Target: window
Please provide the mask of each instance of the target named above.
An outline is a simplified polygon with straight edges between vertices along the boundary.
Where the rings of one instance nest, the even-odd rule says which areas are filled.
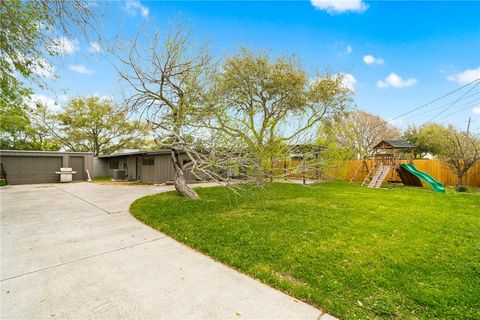
[[[144,158],[143,161],[143,165],[154,165],[154,158]]]
[[[119,160],[115,158],[109,160],[109,169],[118,169],[119,167]]]

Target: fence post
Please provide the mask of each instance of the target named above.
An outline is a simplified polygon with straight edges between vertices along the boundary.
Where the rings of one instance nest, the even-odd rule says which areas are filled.
[[[270,160],[270,182],[273,182],[273,157],[271,157]]]
[[[303,183],[305,186],[306,182],[306,164],[305,153],[303,153]]]

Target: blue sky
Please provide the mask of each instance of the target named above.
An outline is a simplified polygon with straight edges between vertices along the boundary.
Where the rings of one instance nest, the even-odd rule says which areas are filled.
[[[108,7],[106,16],[102,18],[101,30],[108,36],[119,35],[124,42],[140,31],[148,37],[148,30],[168,30],[175,20],[183,19],[192,30],[195,39],[209,41],[214,54],[220,58],[233,53],[241,46],[252,49],[261,48],[271,51],[273,57],[288,53],[297,53],[307,70],[319,69],[347,75],[347,85],[354,89],[354,98],[358,108],[375,113],[386,119],[391,119],[415,107],[456,89],[480,76],[480,2],[435,2],[389,1],[363,2],[359,0],[343,1],[316,0],[287,2],[224,2],[220,1],[202,2],[172,1],[168,2],[138,1],[100,3],[95,8],[100,11]],[[91,48],[79,35],[78,39],[62,39],[63,57],[54,66],[59,79],[54,82],[54,87],[67,90],[38,91],[36,97],[45,101],[64,103],[70,96],[94,94],[120,99],[122,86],[113,66],[115,60],[106,53],[105,42]],[[480,128],[480,85],[435,119],[445,123],[449,122],[464,128],[468,117],[472,116],[473,128]],[[422,124],[458,98],[471,87],[467,88],[407,116],[394,120],[394,124],[404,128],[408,123]]]

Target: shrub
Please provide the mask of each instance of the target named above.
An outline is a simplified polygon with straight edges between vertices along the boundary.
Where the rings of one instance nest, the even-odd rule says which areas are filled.
[[[456,187],[456,191],[459,192],[465,192],[469,189],[465,186],[463,185],[459,185]]]

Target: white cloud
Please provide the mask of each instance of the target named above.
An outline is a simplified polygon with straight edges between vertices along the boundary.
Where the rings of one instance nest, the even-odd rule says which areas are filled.
[[[47,61],[42,59],[43,61],[36,63],[31,66],[31,71],[35,74],[41,77],[50,79],[55,77],[56,73],[55,67]]]
[[[348,54],[352,53],[353,50],[351,46],[349,44],[346,49],[346,50]]]
[[[361,12],[365,11],[368,7],[362,0],[311,0],[311,4],[318,10],[326,10],[330,14],[341,13],[350,11],[353,12]]]
[[[404,119],[399,118],[397,119],[388,119],[387,122],[388,123],[398,128],[406,129],[407,126],[408,128],[408,123],[403,120]]]
[[[383,80],[379,80],[376,84],[378,88],[387,88],[389,87],[402,88],[414,86],[418,81],[416,79],[412,78],[404,80],[400,76],[395,73],[391,73]]]
[[[57,52],[60,54],[65,55],[70,55],[78,51],[78,41],[74,39],[72,39],[65,37],[60,37],[62,38],[54,39],[52,42],[52,48]]]
[[[355,92],[357,81],[353,75],[348,73],[339,73],[341,74],[336,74],[332,76],[337,77],[341,76],[342,78],[342,85],[353,92]],[[323,79],[321,78],[314,78],[310,83],[311,87],[316,85]]]
[[[473,113],[478,114],[480,115],[480,107],[477,107],[472,109]]]
[[[24,63],[28,65],[28,69],[35,75],[39,77],[48,78],[50,79],[56,77],[56,71],[54,66],[50,62],[40,56],[38,59],[30,60],[26,59],[23,55],[19,54],[18,59]],[[12,60],[7,57],[6,62],[10,64],[13,64]]]
[[[45,59],[41,57],[34,59],[30,60],[25,58],[23,54],[19,53],[16,58],[23,64],[27,65],[28,70],[36,76],[50,79],[56,77],[56,71],[54,66],[50,62]],[[10,57],[6,56],[4,60],[8,64],[11,69],[16,69]],[[15,77],[20,77],[18,72],[14,72],[9,74]]]
[[[140,3],[140,1],[136,0],[130,0],[125,2],[125,7],[124,7],[128,13],[129,12],[132,15],[136,15],[137,11],[138,12],[144,17],[147,17],[149,14],[149,9],[145,6]]]
[[[72,71],[82,74],[91,74],[95,73],[95,71],[91,69],[89,69],[82,65],[70,65],[69,68]]]
[[[67,95],[62,95],[58,97],[58,100],[61,102],[67,102],[69,98]]]
[[[389,85],[385,82],[381,80],[378,80],[376,84],[377,87],[380,88],[387,88]]]
[[[384,64],[384,60],[381,58],[376,58],[372,55],[366,55],[363,57],[363,61],[367,64],[369,65],[374,64]]]
[[[39,103],[48,107],[47,108],[51,111],[55,112],[60,110],[61,106],[53,99],[44,95],[40,94],[33,94],[30,100],[26,102],[32,107],[33,107],[38,103]]]
[[[103,51],[99,43],[97,42],[90,42],[89,45],[89,52],[94,53],[99,53]]]
[[[451,75],[446,78],[450,81],[455,82],[456,82],[460,84],[466,84],[480,78],[480,67],[479,67],[475,69],[468,69],[454,75]]]
[[[355,92],[357,81],[353,75],[348,73],[344,74],[343,73],[343,77],[342,82],[344,86],[345,87],[353,92]]]
[[[99,93],[99,92],[95,92],[91,94],[91,96],[96,97],[98,97],[100,100],[105,101],[114,101],[114,97],[111,95],[105,95]]]

